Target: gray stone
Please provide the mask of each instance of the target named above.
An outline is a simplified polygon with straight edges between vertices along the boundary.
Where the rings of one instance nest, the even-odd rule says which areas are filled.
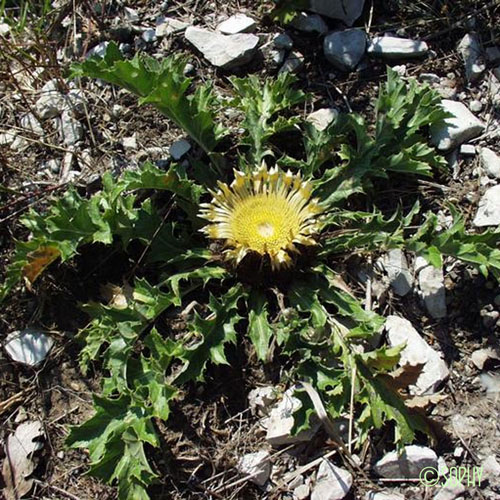
[[[281,49],[286,50],[291,50],[293,47],[293,41],[290,36],[285,33],[281,33],[276,35],[273,39],[273,43],[275,48],[281,50]]]
[[[262,487],[269,479],[271,472],[270,452],[264,451],[260,451],[255,453],[250,453],[243,456],[238,463],[237,468],[238,471],[241,475],[246,476],[251,475],[250,481]]]
[[[187,76],[193,74],[195,71],[195,67],[193,64],[189,63],[187,63],[183,71],[183,74]]]
[[[306,121],[312,124],[317,130],[322,131],[326,129],[338,116],[338,110],[334,108],[323,108],[311,113],[307,116]]]
[[[492,46],[494,47],[487,47],[485,53],[486,53],[486,57],[489,63],[496,65],[500,64],[500,48],[496,46]]]
[[[446,317],[447,313],[443,271],[442,269],[438,269],[427,263],[427,261],[421,257],[417,257],[414,268],[418,269],[418,276],[419,286],[425,306],[430,315],[435,319],[440,319]]]
[[[225,69],[233,68],[248,63],[253,57],[255,53],[259,42],[259,38],[252,34],[223,35],[219,33],[215,33],[208,30],[192,26],[186,29],[185,35],[186,39],[196,47],[204,56],[209,62],[215,66]]]
[[[405,500],[405,496],[398,493],[391,492],[375,491],[370,491],[365,495],[364,500]]]
[[[269,53],[270,60],[272,61],[273,65],[277,67],[282,65],[285,62],[286,58],[286,51],[284,50],[270,50]]]
[[[248,16],[242,13],[238,13],[230,17],[226,20],[221,23],[217,26],[217,30],[224,34],[230,35],[234,34],[243,33],[253,32],[256,28],[256,24],[255,20]]]
[[[301,401],[297,398],[293,396],[294,387],[290,387],[283,395],[282,399],[271,410],[268,418],[262,420],[262,425],[267,429],[266,440],[273,446],[278,446],[307,441],[311,440],[319,427],[319,424],[313,425],[310,429],[303,431],[296,435],[292,435],[292,430],[294,426],[294,419],[293,415],[302,405]]]
[[[85,112],[87,101],[82,90],[78,89],[72,89],[65,97],[65,108],[69,110],[76,116],[82,116]]]
[[[181,33],[185,31],[189,26],[189,24],[179,20],[172,18],[162,16],[156,19],[156,37],[160,38],[167,35],[171,35]]]
[[[60,115],[67,106],[66,97],[59,92],[58,81],[54,79],[47,82],[40,90],[40,97],[36,100],[35,106],[38,116],[43,120]]]
[[[423,73],[418,76],[419,81],[425,82],[439,84],[441,80],[441,78],[437,75],[433,73]]]
[[[36,135],[40,136],[44,136],[44,131],[40,123],[36,117],[31,113],[27,113],[20,119],[20,123],[21,127]]]
[[[290,25],[296,29],[308,33],[317,33],[320,35],[326,34],[328,31],[328,27],[323,19],[319,15],[315,14],[309,14],[304,12],[300,12],[292,21]]]
[[[261,416],[268,413],[268,409],[276,400],[277,396],[277,392],[275,388],[271,386],[266,386],[264,387],[259,387],[249,392],[248,397],[249,402],[249,406],[253,414]]]
[[[372,39],[368,46],[367,53],[387,59],[395,59],[419,57],[424,56],[428,51],[428,46],[424,41],[420,41],[409,39],[390,36],[377,36]]]
[[[441,123],[431,125],[431,141],[439,150],[446,151],[454,149],[463,143],[481,134],[485,128],[484,124],[470,112],[468,108],[460,102],[444,99],[442,102],[442,106],[445,111],[451,114],[451,117],[447,118]]]
[[[33,328],[27,328],[21,331],[11,332],[5,340],[4,349],[13,360],[31,366],[35,366],[44,360],[51,349],[54,343],[53,339],[45,334],[45,333]]]
[[[400,296],[404,296],[410,292],[413,286],[413,278],[409,270],[406,258],[403,252],[399,249],[392,249],[387,254],[382,261],[383,266],[385,269],[392,287],[395,293]]]
[[[176,141],[170,146],[169,150],[170,154],[174,160],[179,160],[191,149],[191,145],[186,139],[181,139]]]
[[[461,55],[464,61],[466,77],[468,81],[473,82],[478,80],[485,71],[485,66],[481,54],[481,48],[479,40],[475,34],[466,34],[460,42],[457,49]]]
[[[460,154],[463,156],[474,156],[476,153],[476,149],[474,145],[468,144],[464,144],[460,146]]]
[[[157,39],[156,30],[155,28],[147,28],[142,32],[141,37],[144,42],[149,43],[153,42]]]
[[[296,51],[292,51],[285,60],[282,66],[279,71],[279,73],[287,72],[294,73],[298,72],[303,67],[304,63],[304,56],[300,52]]]
[[[366,35],[363,30],[354,28],[342,31],[334,32],[325,37],[323,47],[325,56],[330,63],[339,69],[346,71],[351,71],[356,67],[366,51]]]
[[[388,341],[391,347],[406,343],[406,346],[401,353],[400,365],[423,365],[422,371],[415,384],[409,387],[410,394],[422,395],[434,393],[442,382],[448,378],[449,372],[447,365],[438,352],[431,348],[413,327],[408,320],[392,315],[387,318],[385,325]]]
[[[352,475],[346,470],[338,467],[333,464],[327,459],[323,459],[319,466],[315,484],[312,489],[311,500],[341,500],[346,497],[352,487],[353,479]]]
[[[486,174],[492,177],[499,178],[500,180],[500,158],[495,152],[488,148],[482,147],[479,154],[481,165]]]
[[[352,26],[354,22],[361,16],[364,5],[364,0],[311,0],[309,10],[318,14],[320,14],[330,18],[341,20],[348,26]]]
[[[421,470],[427,467],[431,467],[437,469],[437,462],[438,458],[435,452],[431,449],[423,446],[415,445],[405,446],[403,453],[400,455],[395,451],[389,452],[375,464],[374,469],[375,473],[380,476],[386,478],[399,478],[418,479],[420,474]]]
[[[84,129],[81,123],[70,115],[68,112],[64,111],[58,121],[58,125],[59,133],[63,142],[67,146],[71,146],[75,144],[83,138],[84,133]]]
[[[490,455],[484,459],[482,463],[483,474],[484,478],[489,480],[491,484],[492,483],[497,482],[500,477],[500,465],[495,456],[496,455]]]
[[[496,185],[486,190],[479,202],[478,210],[472,224],[477,227],[492,226],[500,224],[500,185]]]
[[[434,495],[433,500],[455,500],[459,496],[466,491],[466,487],[462,483],[458,481],[457,482],[453,481],[450,485],[445,483],[442,487],[440,487],[436,495]]]

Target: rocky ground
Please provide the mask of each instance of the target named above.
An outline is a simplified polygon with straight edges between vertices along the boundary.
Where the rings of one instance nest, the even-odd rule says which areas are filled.
[[[19,21],[18,2],[7,2],[0,25],[0,270],[7,264],[15,240],[28,236],[18,219],[33,206],[42,211],[48,199],[75,184],[84,192],[93,193],[104,171],[120,172],[148,160],[165,164],[172,158],[185,162],[198,153],[177,128],[152,109],[139,108],[131,94],[97,81],[67,80],[70,62],[103,52],[112,39],[126,55],[142,50],[158,58],[177,51],[189,57],[185,72],[199,81],[211,80],[220,94],[226,94],[228,75],[297,73],[300,87],[314,96],[304,115],[326,108],[356,111],[371,119],[374,100],[388,64],[404,75],[429,83],[443,95],[445,108],[453,115],[445,127],[432,131],[432,140],[448,159],[449,172],[419,186],[445,226],[451,219],[445,202],[455,202],[467,216],[470,229],[500,225],[500,41],[498,1],[348,1],[313,1],[311,10],[300,13],[289,26],[270,19],[271,3],[246,0],[203,2],[196,0],[94,2],[55,0],[47,13],[30,6],[25,25]],[[296,499],[331,500],[346,498],[389,499],[500,498],[499,360],[500,290],[498,283],[454,261],[445,262],[443,273],[395,250],[354,271],[361,286],[371,285],[373,306],[388,318],[385,328],[390,343],[408,342],[403,357],[425,366],[415,389],[435,397],[434,418],[443,431],[440,441],[409,446],[402,458],[395,456],[386,435],[380,434],[352,449],[356,468],[331,445],[323,431],[291,438],[293,398],[276,383],[277,368],[266,371],[241,359],[241,365],[213,369],[206,387],[189,390],[167,426],[162,428],[165,448],[153,458],[162,481],[152,490],[152,498]],[[99,373],[83,379],[76,363],[78,347],[70,338],[87,320],[76,304],[97,295],[96,283],[121,279],[120,263],[106,264],[96,248],[94,256],[51,269],[34,296],[22,290],[0,308],[0,408],[3,474],[0,484],[6,498],[17,498],[7,457],[19,442],[24,473],[21,492],[31,498],[114,499],[114,490],[85,475],[89,461],[84,453],[63,448],[68,425],[81,422],[91,414],[91,394],[99,389]],[[441,472],[463,466],[471,478],[445,488],[420,483],[418,477],[423,467],[434,467]],[[338,423],[340,434],[347,432],[348,421]],[[481,469],[482,478],[472,482],[473,471]],[[21,338],[11,333],[34,327]],[[41,328],[51,337],[39,336]]]

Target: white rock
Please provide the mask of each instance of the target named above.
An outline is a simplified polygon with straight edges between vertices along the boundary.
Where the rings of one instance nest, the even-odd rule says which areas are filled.
[[[271,50],[270,49],[269,54],[270,59],[276,67],[281,65],[285,62],[286,58],[286,51],[284,50]]]
[[[252,476],[249,480],[257,485],[262,486],[266,483],[270,476],[271,470],[270,453],[266,451],[259,451],[259,452],[247,454],[242,457],[238,463],[237,469],[240,474],[245,476],[252,475]]]
[[[310,492],[310,486],[307,484],[302,484],[298,486],[293,490],[294,500],[305,500],[309,498]]]
[[[482,147],[480,150],[480,159],[481,165],[483,169],[489,176],[499,178],[500,180],[500,158],[495,152],[488,148]]]
[[[418,57],[424,56],[429,51],[426,42],[409,39],[390,36],[376,36],[370,42],[367,49],[368,53],[377,56],[388,59],[394,59]]]
[[[10,146],[14,141],[17,135],[11,132],[7,132],[5,133],[0,134],[0,146]]]
[[[296,73],[303,67],[304,63],[304,56],[300,52],[296,51],[292,51],[288,56],[284,62],[278,73],[288,72],[292,73]]]
[[[469,105],[470,110],[475,113],[479,113],[483,109],[483,105],[481,101],[477,100],[472,100]]]
[[[277,446],[306,441],[310,441],[319,428],[319,424],[314,426],[310,429],[303,431],[296,435],[291,434],[294,424],[294,420],[293,413],[300,409],[302,404],[298,398],[293,397],[294,386],[285,392],[281,400],[271,410],[268,418],[262,420],[262,425],[267,429],[266,440],[273,446]]]
[[[427,263],[427,261],[421,257],[417,257],[414,268],[418,269],[418,281],[424,303],[429,314],[435,319],[440,319],[446,317],[447,313],[445,288],[444,287],[444,278],[442,269],[438,269]]]
[[[490,454],[482,463],[483,475],[485,479],[487,479],[492,483],[499,479],[500,479],[500,465],[495,456]]]
[[[58,127],[61,138],[63,142],[66,146],[71,146],[75,144],[83,138],[84,133],[84,129],[81,123],[70,115],[68,112],[64,111],[58,121]]]
[[[461,144],[479,135],[485,129],[485,125],[477,118],[473,115],[465,105],[459,102],[445,99],[441,101],[444,110],[452,115],[450,118],[446,118],[443,123],[431,125],[431,139],[438,149],[444,151],[456,148]]]
[[[392,249],[386,254],[382,260],[382,264],[386,271],[393,289],[396,294],[400,296],[404,296],[410,292],[413,286],[413,277],[410,273],[405,255],[400,249]]]
[[[415,385],[409,387],[410,393],[418,395],[434,393],[441,383],[449,377],[449,371],[447,365],[438,352],[431,348],[413,327],[409,321],[397,316],[392,315],[387,318],[385,325],[388,341],[391,346],[395,346],[406,343],[406,346],[401,353],[400,366],[423,364],[423,369]]]
[[[472,224],[477,227],[492,226],[500,224],[500,185],[496,185],[486,190],[479,202],[478,210]]]
[[[476,150],[474,145],[470,144],[462,144],[460,147],[460,154],[464,156],[473,156],[476,154]]]
[[[141,37],[146,43],[150,43],[155,41],[157,39],[156,30],[155,28],[147,28],[142,32]]]
[[[88,51],[85,58],[89,58],[95,56],[99,57],[104,58],[107,48],[109,44],[109,41],[105,41],[98,44]]]
[[[196,47],[204,56],[209,62],[215,66],[225,69],[233,68],[248,63],[253,57],[255,53],[259,42],[259,38],[252,34],[223,35],[219,33],[215,33],[208,30],[191,26],[186,29],[185,35],[186,39]]]
[[[45,168],[51,171],[51,173],[52,173],[56,174],[60,172],[61,168],[61,160],[57,159],[49,159],[44,165]]]
[[[133,136],[128,137],[124,137],[121,142],[122,142],[123,147],[126,149],[135,150],[137,149],[137,145],[136,134],[131,135]]]
[[[156,19],[156,37],[160,38],[166,35],[172,35],[184,32],[189,26],[189,24],[179,20],[172,18],[162,16]]]
[[[20,123],[21,127],[38,136],[43,136],[44,131],[40,123],[36,117],[31,113],[27,113],[20,119]]]
[[[290,24],[297,30],[309,33],[317,33],[322,35],[328,32],[328,27],[323,19],[319,15],[315,14],[309,14],[304,12],[300,12],[292,21]]]
[[[490,347],[476,350],[471,354],[470,359],[473,364],[481,371],[488,360],[500,360],[500,352]]]
[[[485,66],[482,60],[481,53],[481,47],[477,36],[473,34],[466,34],[460,42],[457,49],[463,58],[465,66],[465,71],[467,80],[473,82],[478,80],[485,71]]]
[[[311,113],[307,116],[306,121],[312,124],[317,130],[322,131],[326,129],[338,116],[338,110],[334,108],[323,108]]]
[[[258,387],[249,392],[248,396],[249,406],[253,414],[262,416],[267,413],[267,410],[271,404],[275,402],[277,396],[275,387],[270,386],[264,387]]]
[[[226,20],[221,23],[217,26],[217,30],[224,34],[230,35],[234,34],[243,33],[253,32],[256,28],[256,24],[255,20],[248,16],[242,13],[238,13],[230,17]]]
[[[10,31],[10,26],[6,23],[2,23],[4,22],[0,23],[0,35],[4,36],[8,34]]]
[[[348,26],[352,26],[354,22],[359,18],[363,10],[364,4],[364,0],[351,0],[347,1],[343,0],[311,0],[309,8],[311,11],[334,19],[338,19],[344,22]]]
[[[399,457],[396,451],[389,452],[375,464],[374,469],[375,473],[380,476],[386,478],[401,478],[418,479],[421,470],[427,467],[432,467],[437,469],[437,462],[438,458],[436,454],[432,449],[418,445],[411,445],[405,447],[403,452]]]
[[[170,146],[169,150],[170,154],[174,160],[179,160],[191,149],[191,145],[186,139],[181,139],[176,141]]]
[[[290,50],[293,48],[293,41],[290,36],[285,33],[281,33],[276,35],[273,39],[273,43],[274,45],[277,49]]]
[[[497,394],[500,393],[500,373],[490,372],[481,373],[479,377],[481,385],[486,392],[490,395],[496,397]]]
[[[51,349],[54,343],[53,339],[42,332],[32,328],[27,328],[21,331],[16,331],[9,334],[6,339],[4,347],[9,356],[15,361],[29,365],[34,366],[43,361]]]
[[[132,8],[128,7],[124,7],[124,13],[125,17],[129,22],[133,23],[138,22],[140,18],[139,17],[138,11]]]
[[[339,69],[346,71],[351,71],[356,67],[366,51],[366,35],[364,31],[360,29],[354,28],[346,30],[334,32],[325,37],[323,47],[325,56],[330,63]]]
[[[405,496],[398,493],[391,492],[375,491],[369,491],[365,496],[365,500],[405,500]]]
[[[454,481],[450,484],[446,484],[439,488],[437,494],[433,498],[433,500],[453,500],[466,491],[466,487],[462,483],[457,481],[457,482]]]
[[[319,466],[315,484],[312,490],[311,496],[311,500],[341,500],[346,497],[352,486],[353,478],[351,474],[346,470],[338,467],[333,464],[327,459],[323,459]]]

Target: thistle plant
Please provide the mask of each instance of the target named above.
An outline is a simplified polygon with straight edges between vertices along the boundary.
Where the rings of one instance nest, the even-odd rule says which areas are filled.
[[[172,404],[188,384],[202,382],[210,364],[229,364],[228,346],[250,342],[260,363],[279,362],[287,382],[308,382],[321,398],[330,420],[352,411],[355,431],[363,441],[374,429],[389,428],[397,447],[413,441],[418,433],[433,435],[423,407],[418,408],[403,388],[396,368],[403,346],[391,347],[375,342],[385,319],[365,306],[343,277],[342,259],[353,254],[367,255],[395,248],[408,250],[440,268],[444,255],[459,259],[497,277],[500,273],[500,231],[466,232],[464,218],[450,205],[454,223],[444,231],[433,212],[422,213],[419,199],[405,214],[401,207],[388,214],[377,209],[375,182],[402,173],[408,178],[428,177],[446,169],[446,163],[427,142],[427,128],[445,118],[438,95],[428,86],[404,81],[391,69],[377,99],[374,127],[357,114],[339,114],[322,130],[292,112],[309,96],[294,87],[295,78],[287,73],[261,82],[254,76],[230,79],[231,98],[220,98],[209,83],[193,89],[193,81],[183,75],[185,60],[174,56],[160,62],[142,54],[126,61],[113,43],[103,59],[93,58],[73,66],[72,76],[97,78],[122,87],[139,96],[139,104],[152,105],[183,129],[200,148],[202,159],[192,158],[188,167],[174,163],[165,171],[149,162],[114,179],[110,173],[103,175],[101,190],[87,199],[73,189],[51,203],[43,214],[31,211],[20,221],[32,232],[28,242],[19,242],[0,293],[3,301],[21,279],[36,293],[36,280],[50,264],[66,261],[96,243],[127,252],[132,241],[143,246],[142,256],[135,266],[136,276],[123,285],[115,284],[106,303],[91,302],[83,306],[91,320],[79,333],[81,371],[85,375],[93,364],[102,367],[102,394],[94,396],[95,415],[70,431],[68,445],[89,450],[91,475],[118,486],[119,499],[148,499],[148,488],[158,477],[153,464],[146,457],[146,448],[160,446],[156,420],[168,421]],[[179,315],[189,303],[206,296],[206,304],[192,314],[185,331],[172,334],[164,317]],[[243,134],[234,136],[216,120],[225,105],[241,111]],[[308,427],[315,409],[307,393],[297,392],[303,406],[295,414],[296,432]],[[301,153],[280,147],[277,138],[287,132],[301,139]],[[224,149],[231,139],[238,154],[230,162]]]

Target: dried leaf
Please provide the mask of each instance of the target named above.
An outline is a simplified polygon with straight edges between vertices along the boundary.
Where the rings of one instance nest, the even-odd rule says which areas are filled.
[[[42,246],[31,252],[27,255],[28,259],[28,264],[25,265],[23,269],[23,277],[25,278],[28,289],[31,289],[31,286],[37,278],[45,269],[49,265],[62,255],[57,247],[46,245],[48,246]]]
[[[413,365],[407,364],[400,367],[396,370],[391,373],[387,380],[393,388],[397,390],[406,389],[411,385],[415,385],[423,370],[425,364],[417,364]]]
[[[405,402],[407,407],[414,409],[426,409],[428,406],[437,404],[447,398],[448,396],[444,394],[433,394],[431,395],[417,396],[409,398]]]
[[[14,434],[9,435],[5,448],[5,456],[2,473],[6,486],[3,492],[5,496],[6,500],[16,500],[24,496],[29,493],[33,485],[33,479],[28,479],[36,466],[32,460],[32,454],[43,447],[43,443],[38,440],[44,436],[42,425],[40,421],[24,422],[18,426]]]

